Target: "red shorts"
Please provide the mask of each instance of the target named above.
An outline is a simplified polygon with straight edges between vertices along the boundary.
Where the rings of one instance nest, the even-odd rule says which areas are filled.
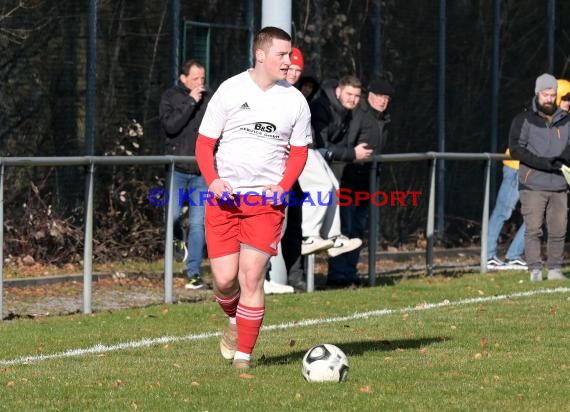
[[[281,205],[272,205],[264,203],[261,196],[247,195],[247,201],[236,201],[233,205],[226,201],[221,201],[206,202],[205,211],[205,230],[208,253],[209,258],[221,257],[239,252],[242,243],[271,255],[277,255],[277,248],[282,234],[285,206]]]

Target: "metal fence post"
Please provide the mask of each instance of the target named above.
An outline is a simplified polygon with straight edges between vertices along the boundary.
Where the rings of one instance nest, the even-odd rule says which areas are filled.
[[[171,32],[171,40],[170,49],[172,84],[176,86],[179,77],[180,59],[180,39],[181,35],[180,10],[180,0],[171,0],[170,4]]]
[[[93,161],[91,161],[88,167],[86,177],[86,194],[85,217],[84,240],[84,252],[83,261],[84,265],[83,284],[83,313],[87,314],[92,313],[92,253],[93,231],[93,198],[94,170],[95,166]]]
[[[369,251],[368,262],[368,267],[369,285],[372,287],[376,285],[376,252],[378,236],[379,208],[373,204],[372,196],[376,191],[378,187],[378,164],[377,157],[374,156],[370,167],[369,178],[370,180],[369,185],[370,197],[371,195],[369,206],[369,226],[368,247]]]
[[[4,320],[3,319],[3,263],[4,261],[3,256],[4,234],[4,193],[3,189],[4,183],[4,164],[0,162],[0,321]]]
[[[164,303],[172,303],[173,299],[173,225],[174,219],[173,215],[174,211],[174,202],[179,200],[176,193],[174,193],[174,169],[175,163],[171,161],[168,176],[168,188],[167,195],[169,198],[166,207],[166,228],[165,251],[164,260],[165,264],[164,271],[165,275],[164,280]]]
[[[480,265],[480,270],[481,274],[486,273],[487,267],[487,263],[488,245],[487,241],[488,237],[489,206],[490,200],[490,191],[491,169],[492,160],[489,158],[486,163],[485,176],[483,207],[482,221],[481,238]]]
[[[434,233],[435,207],[436,178],[437,162],[437,158],[435,158],[431,161],[430,170],[430,184],[429,195],[428,212],[426,234],[427,243],[426,252],[426,267],[428,275],[432,276],[434,271],[433,262]]]
[[[315,288],[314,278],[315,258],[315,254],[313,253],[306,256],[305,265],[307,277],[307,292],[314,292]]]

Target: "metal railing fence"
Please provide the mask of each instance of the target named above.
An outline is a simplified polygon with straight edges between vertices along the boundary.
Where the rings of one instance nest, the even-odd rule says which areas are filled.
[[[93,214],[95,171],[95,166],[140,165],[165,165],[169,166],[168,193],[174,193],[173,171],[176,163],[192,163],[196,161],[194,156],[83,156],[79,157],[0,157],[0,244],[4,246],[4,183],[6,167],[51,167],[86,166],[85,188],[84,250],[83,257],[83,313],[92,313],[92,276]],[[377,174],[377,163],[383,163],[417,161],[430,161],[429,199],[426,229],[427,244],[426,253],[426,271],[431,276],[434,270],[433,260],[436,182],[437,160],[476,161],[486,161],[483,201],[481,240],[481,258],[480,273],[486,273],[488,225],[491,171],[491,162],[507,159],[507,155],[491,153],[448,153],[428,152],[426,153],[413,153],[378,155],[367,161],[371,163],[370,174],[370,193],[376,192],[380,186]],[[164,302],[168,304],[173,302],[173,218],[174,201],[168,201],[164,257]],[[379,211],[370,201],[369,234],[369,245],[368,270],[370,286],[376,286],[376,248],[378,232],[374,229],[378,225]],[[314,292],[314,255],[309,255],[307,261],[307,291]],[[3,300],[4,266],[3,248],[0,248],[0,319],[3,319]]]

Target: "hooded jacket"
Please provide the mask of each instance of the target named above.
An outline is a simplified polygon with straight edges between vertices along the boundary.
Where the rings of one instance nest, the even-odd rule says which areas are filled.
[[[355,160],[355,156],[354,147],[358,137],[360,128],[358,118],[353,118],[353,111],[344,108],[336,97],[336,88],[339,82],[335,80],[329,80],[322,83],[318,94],[310,104],[311,116],[311,122],[314,132],[314,148],[319,149],[326,149],[330,155],[324,156],[329,160],[351,162]]]
[[[512,121],[509,134],[509,147],[512,159],[520,160],[520,166],[518,171],[519,181],[519,189],[549,191],[563,191],[567,189],[567,184],[559,169],[562,164],[570,162],[570,118],[568,113],[558,108],[549,120],[546,115],[539,111],[536,102],[535,97],[529,106],[516,116]]]
[[[201,100],[197,102],[189,95],[190,90],[180,83],[165,91],[162,96],[159,106],[159,113],[161,125],[166,135],[165,148],[165,154],[169,155],[184,156],[195,156],[195,150],[199,127],[205,112],[209,100],[211,96],[209,92],[204,92]],[[184,173],[201,174],[197,164],[182,163],[176,163],[175,169]]]

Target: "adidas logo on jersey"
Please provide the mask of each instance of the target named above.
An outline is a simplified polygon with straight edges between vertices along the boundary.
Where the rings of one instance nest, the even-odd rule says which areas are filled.
[[[247,103],[246,101],[245,103],[243,103],[240,107],[241,110],[250,110],[250,108],[248,104]]]

